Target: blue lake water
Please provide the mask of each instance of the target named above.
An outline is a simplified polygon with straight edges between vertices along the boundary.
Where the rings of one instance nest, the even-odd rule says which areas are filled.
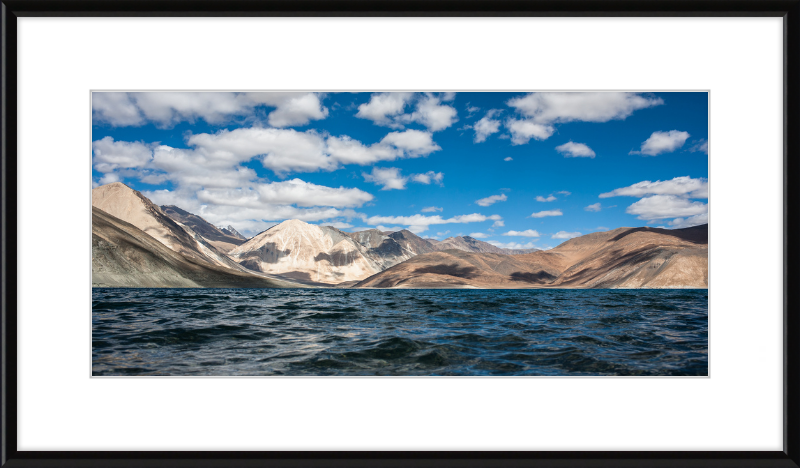
[[[92,325],[92,375],[255,376],[290,375],[402,376],[409,375],[511,376],[620,375],[708,375],[708,290],[365,290],[343,289],[97,289],[93,289]]]

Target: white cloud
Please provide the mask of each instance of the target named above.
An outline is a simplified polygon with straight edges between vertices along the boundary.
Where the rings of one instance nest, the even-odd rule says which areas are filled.
[[[140,126],[150,122],[162,127],[169,127],[183,121],[193,122],[200,119],[212,124],[221,124],[236,118],[254,118],[256,107],[263,106],[276,108],[268,116],[268,124],[278,127],[305,125],[311,120],[319,120],[327,117],[329,111],[321,104],[320,95],[313,93],[278,92],[268,93],[192,92],[151,92],[117,93],[95,92],[92,94],[93,120],[98,123],[105,123],[115,126]]]
[[[551,202],[557,200],[557,198],[551,194],[547,197],[539,196],[536,197],[536,201],[541,202]]]
[[[529,142],[531,138],[538,140],[544,140],[550,137],[554,133],[555,128],[549,125],[544,125],[528,120],[521,120],[509,119],[505,124],[511,134],[511,138],[512,144],[517,145],[525,144]]]
[[[534,249],[538,248],[533,242],[529,242],[524,244],[515,242],[504,243],[496,241],[486,241],[489,243],[497,247],[507,249]]]
[[[118,175],[114,173],[106,173],[99,181],[99,185],[104,185],[116,182],[118,182],[120,179]]]
[[[263,166],[279,174],[291,172],[312,172],[320,170],[334,170],[337,166],[337,161],[326,152],[326,145],[322,136],[313,131],[299,132],[291,129],[258,128],[254,127],[231,130],[222,130],[214,134],[198,134],[188,137],[187,144],[196,148],[198,162],[203,163],[216,161],[222,164],[235,164],[247,161],[258,156],[261,160]]]
[[[559,191],[555,193],[561,194],[567,196],[571,195],[571,192],[567,191]]]
[[[619,196],[624,196],[641,197],[647,195],[683,195],[692,198],[708,198],[708,179],[704,178],[692,178],[688,176],[683,176],[669,180],[652,182],[647,180],[634,184],[630,186],[616,189],[610,192],[600,194],[599,198],[605,198]]]
[[[389,190],[393,189],[404,190],[406,184],[409,180],[416,183],[429,184],[434,182],[440,185],[443,179],[444,174],[431,171],[419,174],[412,174],[408,176],[401,175],[401,170],[397,168],[383,168],[373,167],[372,172],[368,174],[362,173],[365,180],[382,186],[382,190]]]
[[[428,185],[432,182],[439,184],[442,182],[444,174],[440,172],[428,171],[429,172],[419,174],[415,174],[411,176],[411,180],[415,182],[424,184]]]
[[[389,161],[405,157],[412,158],[425,156],[441,148],[433,142],[431,134],[416,130],[407,130],[403,132],[392,132],[388,134],[378,143],[368,146],[347,136],[337,137],[327,137],[327,151],[335,163],[367,165],[380,161]]]
[[[663,99],[632,93],[607,92],[544,92],[530,94],[509,100],[507,104],[534,122],[542,124],[559,123],[576,121],[591,122],[604,122],[624,119],[631,115],[634,111],[663,104]]]
[[[556,150],[561,153],[566,157],[585,157],[594,158],[596,155],[594,151],[585,144],[581,143],[575,143],[571,141],[556,147]]]
[[[705,214],[708,210],[708,204],[697,201],[691,201],[685,198],[674,195],[654,195],[642,199],[629,206],[626,210],[627,214],[637,215],[639,219],[646,220],[650,220],[683,217]]]
[[[424,213],[429,212],[439,212],[443,211],[443,208],[439,207],[432,206],[428,207],[425,207],[420,211]]]
[[[480,199],[475,202],[478,206],[486,207],[498,202],[507,200],[507,197],[504,193],[499,195],[495,195]]]
[[[400,174],[400,169],[396,168],[383,168],[373,167],[371,174],[363,173],[362,174],[365,180],[382,186],[381,190],[387,190],[396,189],[401,190],[405,189],[405,185],[408,181],[408,177],[405,177]]]
[[[602,211],[601,210],[601,203],[597,202],[599,203],[592,204],[585,207],[585,211],[596,212]]]
[[[686,140],[689,138],[690,134],[684,131],[672,130],[667,132],[656,131],[645,141],[643,142],[639,151],[632,151],[628,154],[640,154],[652,156],[656,156],[660,154],[673,152],[683,146]]]
[[[379,125],[388,126],[398,128],[403,126],[395,123],[393,117],[403,114],[406,104],[412,97],[414,93],[381,93],[372,95],[369,102],[359,106],[356,117],[370,120]]]
[[[511,161],[514,159],[511,157],[508,157],[504,158],[504,161]]]
[[[558,209],[556,210],[542,211],[534,213],[533,213],[529,216],[533,218],[538,218],[556,216],[561,216],[563,215],[562,210]]]
[[[677,218],[669,222],[669,227],[676,229],[685,228],[708,223],[708,213],[704,213],[685,218]]]
[[[395,224],[409,226],[409,230],[416,233],[425,231],[431,225],[458,223],[460,224],[503,219],[498,215],[493,215],[487,216],[476,213],[461,215],[449,218],[443,218],[439,215],[431,216],[420,215],[404,216],[374,216],[366,218],[365,222],[370,225],[387,224]]]
[[[493,223],[492,227],[504,227],[505,225],[503,220],[497,220]]]
[[[475,131],[474,142],[479,143],[484,141],[491,135],[500,131],[501,121],[493,118],[496,115],[501,111],[493,109],[488,111],[486,115],[475,123],[472,127]]]
[[[488,234],[477,232],[473,233],[470,233],[469,236],[478,239],[482,239],[490,237],[490,235]]]
[[[244,189],[208,190],[202,190],[197,193],[198,200],[203,203],[222,205],[258,208],[267,205],[296,205],[302,207],[320,206],[343,207],[359,207],[375,198],[370,194],[355,188],[348,188],[340,187],[336,188],[318,185],[298,179],[294,179],[286,181],[263,184],[258,184],[251,188]]]
[[[468,118],[473,116],[475,114],[480,111],[481,108],[479,107],[474,106],[470,106],[468,102],[466,109],[468,113]]]
[[[569,239],[581,236],[582,234],[579,232],[572,232],[560,231],[550,237],[553,239]]]
[[[527,229],[529,230],[519,231],[509,231],[503,234],[505,236],[510,236],[531,237],[540,237],[540,233],[538,231],[531,229]]]
[[[706,154],[708,154],[708,141],[704,139],[700,139],[692,145],[689,149],[690,152],[702,152]]]
[[[433,152],[442,149],[433,142],[431,133],[415,130],[407,130],[403,132],[391,132],[382,139],[380,143],[393,146],[405,152],[410,157],[414,157],[425,156]]]
[[[447,230],[443,232],[437,232],[436,235],[442,237],[440,236],[444,236],[450,233],[450,230]]]
[[[404,116],[404,120],[420,123],[433,132],[440,131],[452,126],[457,120],[457,112],[455,108],[450,106],[441,104],[441,100],[431,94],[427,94],[418,101],[416,111],[408,116]]]
[[[149,163],[153,156],[151,146],[141,142],[135,142],[115,141],[111,136],[107,136],[100,140],[97,140],[92,143],[94,168],[99,172],[108,173],[121,168],[134,168],[143,167]]]
[[[430,93],[423,94],[405,93],[380,93],[372,95],[369,102],[359,106],[356,117],[371,120],[376,124],[393,128],[403,128],[405,124],[416,122],[427,127],[430,131],[435,132],[448,128],[457,121],[457,112],[454,107],[442,104],[442,100],[449,101],[454,98],[455,93],[447,93],[440,98]],[[416,100],[416,110],[408,114],[404,113],[406,106]]]
[[[268,123],[276,127],[299,126],[307,124],[310,120],[318,120],[325,119],[328,115],[328,109],[322,106],[318,95],[313,93],[247,93],[247,97],[251,102],[276,107],[276,110],[272,112],[268,115]]]

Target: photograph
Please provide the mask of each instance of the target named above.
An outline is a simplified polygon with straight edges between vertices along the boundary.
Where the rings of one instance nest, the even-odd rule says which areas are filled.
[[[212,376],[495,377],[707,377],[709,373],[709,92],[701,91],[521,90],[517,92],[443,90],[291,91],[92,91],[91,95],[92,377]]]

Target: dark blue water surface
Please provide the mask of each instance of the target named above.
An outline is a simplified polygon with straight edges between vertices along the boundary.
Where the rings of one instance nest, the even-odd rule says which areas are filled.
[[[708,295],[706,290],[363,290],[341,289],[93,289],[93,375],[213,375],[217,376],[306,375],[454,375],[539,376],[588,375],[708,375]]]

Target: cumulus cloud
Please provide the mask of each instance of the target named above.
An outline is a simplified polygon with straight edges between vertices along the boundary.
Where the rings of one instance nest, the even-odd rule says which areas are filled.
[[[495,195],[480,199],[475,202],[478,206],[486,207],[498,202],[507,200],[507,197],[504,193],[499,195]]]
[[[443,178],[444,174],[440,172],[428,171],[429,172],[419,174],[415,174],[410,177],[412,181],[428,185],[434,182],[441,185]]]
[[[492,227],[504,227],[505,225],[503,220],[497,220],[493,223]]]
[[[692,178],[688,176],[674,178],[670,180],[652,182],[648,180],[642,181],[627,187],[619,188],[609,192],[600,194],[599,198],[605,198],[619,196],[624,196],[641,197],[647,195],[683,195],[692,198],[708,198],[708,179],[704,178]]]
[[[362,173],[365,180],[382,186],[381,190],[389,190],[393,189],[404,190],[409,177],[401,176],[401,170],[397,168],[382,168],[374,167],[371,173]]]
[[[557,210],[552,210],[536,212],[531,214],[530,217],[535,218],[539,218],[557,216],[562,216],[563,214],[561,210],[559,209],[555,209]]]
[[[558,191],[557,194],[561,194],[567,196],[571,195],[571,192],[567,191]]]
[[[506,121],[506,128],[510,131],[512,144],[519,145],[528,143],[531,139],[540,140],[544,140],[548,138],[554,133],[555,129],[553,126],[540,124],[527,120],[510,119]]]
[[[374,216],[365,218],[365,222],[371,225],[394,224],[408,226],[411,231],[416,233],[423,232],[431,225],[458,223],[459,224],[481,222],[491,220],[495,221],[502,219],[499,215],[493,215],[487,216],[476,213],[461,215],[449,218],[443,218],[439,215],[431,216],[422,215],[402,216]]]
[[[643,142],[639,151],[632,150],[629,154],[639,154],[651,156],[656,156],[665,153],[671,153],[683,146],[686,140],[689,138],[690,134],[684,131],[672,130],[667,132],[655,131],[648,139]]]
[[[380,168],[374,167],[371,173],[362,173],[365,180],[382,186],[382,190],[388,190],[395,189],[404,190],[406,184],[409,180],[413,182],[420,183],[428,185],[434,182],[440,185],[443,179],[444,174],[431,171],[419,174],[412,174],[408,176],[403,176],[400,169],[396,168]]]
[[[474,142],[479,143],[484,141],[491,135],[500,131],[501,121],[493,118],[501,111],[493,108],[492,110],[488,111],[485,116],[472,125],[473,130],[475,131]]]
[[[99,172],[108,173],[121,168],[134,168],[143,167],[149,163],[153,156],[153,152],[151,146],[142,142],[135,142],[115,141],[111,136],[107,136],[100,140],[94,141],[92,145],[93,151],[93,162],[95,170]]]
[[[611,120],[622,120],[632,115],[633,111],[663,104],[663,99],[651,97],[636,93],[610,92],[542,92],[529,94],[509,100],[507,104],[532,121],[539,124],[561,123],[577,121],[590,122],[607,122]]]
[[[707,213],[708,209],[708,204],[698,201],[692,201],[686,198],[674,195],[654,195],[642,199],[629,206],[626,210],[628,214],[636,215],[639,219],[646,220],[650,220],[693,216]]]
[[[510,99],[507,104],[523,117],[523,119],[509,119],[505,124],[511,135],[512,144],[518,145],[528,143],[530,139],[545,140],[555,132],[553,124],[579,121],[584,122],[604,122],[625,119],[637,110],[663,104],[663,99],[647,96],[636,93],[602,92],[594,93],[577,92],[573,93],[543,92],[541,93],[532,93]]]
[[[443,211],[443,208],[434,206],[429,206],[431,207],[425,207],[420,211],[424,213],[429,212],[439,212]]]
[[[531,229],[521,231],[509,231],[503,234],[505,236],[509,236],[530,237],[540,237],[540,233],[538,231]]]
[[[213,190],[206,189],[198,192],[197,197],[200,202],[214,204],[258,208],[267,205],[296,205],[302,207],[320,206],[343,207],[358,207],[374,199],[373,195],[356,188],[334,187],[321,186],[298,179],[293,179],[286,181],[255,185],[251,188],[241,189]]]
[[[553,239],[569,239],[581,236],[582,234],[579,232],[572,232],[560,231],[550,237]]]
[[[474,232],[476,233],[470,233],[469,236],[474,238],[481,239],[487,238],[491,236],[488,234],[483,233],[479,232]]]
[[[407,103],[412,97],[414,93],[381,93],[372,95],[369,102],[359,105],[356,117],[370,120],[379,125],[400,128],[402,125],[394,123],[394,117],[403,114],[405,108]]]
[[[356,117],[373,121],[375,124],[392,128],[402,128],[409,123],[417,123],[423,125],[433,132],[445,129],[453,125],[458,120],[456,108],[442,103],[454,99],[454,93],[446,93],[440,97],[430,93],[421,94],[407,93],[378,93],[372,95],[369,102],[359,105]],[[415,109],[412,113],[405,113],[406,107],[413,102],[417,102]]]
[[[256,108],[261,106],[275,109],[266,117],[270,126],[279,127],[306,125],[309,121],[327,118],[328,110],[321,103],[321,95],[314,93],[302,93],[286,92],[264,93],[198,92],[136,92],[132,93],[94,92],[92,96],[93,122],[116,126],[140,126],[151,122],[160,127],[170,127],[180,122],[194,122],[201,119],[211,124],[220,124],[228,122],[235,118],[254,118]]]
[[[601,203],[597,202],[599,203],[592,204],[585,207],[585,211],[596,212],[602,211],[601,210]]]
[[[536,197],[536,201],[541,202],[551,202],[557,200],[557,198],[551,194],[547,197],[539,196]]]
[[[556,147],[556,150],[561,153],[566,157],[583,157],[594,158],[596,155],[594,151],[585,144],[581,143],[575,143],[571,141]]]
[[[440,131],[452,126],[457,120],[457,112],[455,108],[451,106],[442,104],[440,99],[431,94],[427,94],[420,99],[417,104],[416,111],[407,116],[403,116],[403,120],[410,122],[416,122],[423,125],[433,132]],[[444,96],[446,98],[451,96]]]
[[[514,159],[511,157],[508,157],[504,158],[504,161],[511,161]]]

